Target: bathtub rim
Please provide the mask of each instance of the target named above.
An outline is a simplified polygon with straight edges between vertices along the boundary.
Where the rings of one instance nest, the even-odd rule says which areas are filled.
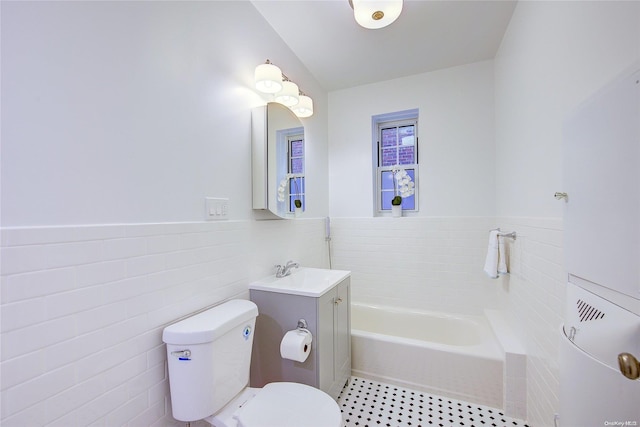
[[[358,329],[351,327],[351,334],[362,337],[366,337],[392,343],[401,344],[406,344],[419,347],[427,347],[435,350],[471,355],[487,359],[505,361],[505,355],[500,342],[497,337],[488,318],[484,314],[473,315],[454,313],[446,313],[428,310],[396,307],[377,304],[358,302],[351,302],[352,309],[354,305],[400,313],[422,314],[445,319],[450,319],[470,321],[476,324],[480,331],[482,340],[480,344],[466,345],[456,345],[390,335]]]

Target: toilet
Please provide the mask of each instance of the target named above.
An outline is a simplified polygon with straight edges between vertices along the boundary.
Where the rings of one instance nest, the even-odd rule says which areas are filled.
[[[338,404],[327,393],[307,385],[288,382],[274,382],[259,388],[248,387],[253,335],[258,309],[253,302],[246,300],[232,300],[166,327],[162,336],[167,348],[168,368],[173,416],[176,420],[187,422],[204,420],[216,427],[341,427],[342,416]]]

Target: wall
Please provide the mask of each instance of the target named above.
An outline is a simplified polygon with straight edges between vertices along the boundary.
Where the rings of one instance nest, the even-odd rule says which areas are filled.
[[[163,2],[159,4],[132,2],[49,2],[39,3],[3,2],[3,109],[2,226],[24,226],[197,221],[203,220],[204,197],[229,197],[231,219],[251,218],[250,133],[250,109],[265,102],[253,89],[253,69],[269,57],[315,99],[316,114],[306,122],[308,158],[313,159],[308,166],[310,194],[317,193],[316,201],[310,200],[308,216],[326,216],[326,94],[249,2]]]
[[[420,190],[419,197],[420,209],[419,216],[491,216],[495,214],[495,148],[493,134],[493,66],[491,60],[333,92],[329,94],[329,114],[330,216],[335,217],[373,217],[374,202],[372,163],[371,116],[417,108],[419,112],[418,136],[419,140]]]
[[[333,267],[352,270],[352,291],[354,300],[379,304],[476,314],[489,307],[499,308],[498,283],[487,278],[482,271],[486,250],[488,229],[494,227],[495,201],[495,150],[493,132],[493,62],[486,61],[333,92],[329,94],[329,126],[330,208],[333,230]],[[405,110],[419,108],[419,212],[400,219],[374,217],[374,197],[372,163],[371,116]]]
[[[518,239],[511,248],[514,262],[507,286],[508,310],[514,325],[518,326],[528,353],[527,376],[527,410],[529,423],[538,427],[554,426],[553,415],[559,411],[558,392],[558,356],[559,328],[563,321],[564,287],[567,275],[563,263],[562,203],[553,198],[554,191],[562,191],[562,122],[578,104],[640,59],[640,2],[519,2],[495,60],[497,222],[502,228],[518,231]]]
[[[1,250],[1,425],[6,426],[45,425],[76,426],[103,425],[172,426],[161,328],[180,318],[230,298],[247,297],[247,283],[272,272],[272,265],[294,258],[307,266],[325,266],[327,261],[323,219],[328,212],[327,167],[326,94],[249,2],[1,2],[2,67]],[[252,90],[253,69],[269,57],[314,97],[315,115],[305,121],[307,133],[307,173],[310,198],[305,219],[290,221],[254,221],[251,206],[250,145],[250,110],[265,101]],[[203,223],[205,196],[230,198],[230,220]]]

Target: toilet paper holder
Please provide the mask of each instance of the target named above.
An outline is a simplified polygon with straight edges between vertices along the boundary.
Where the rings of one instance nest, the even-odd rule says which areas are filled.
[[[307,321],[304,319],[299,319],[297,325],[297,329],[301,329],[309,331],[308,330]]]

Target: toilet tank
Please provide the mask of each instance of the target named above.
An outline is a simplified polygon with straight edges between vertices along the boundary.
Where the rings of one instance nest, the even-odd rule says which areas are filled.
[[[167,347],[168,368],[173,416],[178,421],[192,421],[199,420],[214,414],[227,404],[231,399],[248,385],[254,325],[258,312],[257,306],[252,302],[247,300],[232,300],[164,328],[162,337]]]

